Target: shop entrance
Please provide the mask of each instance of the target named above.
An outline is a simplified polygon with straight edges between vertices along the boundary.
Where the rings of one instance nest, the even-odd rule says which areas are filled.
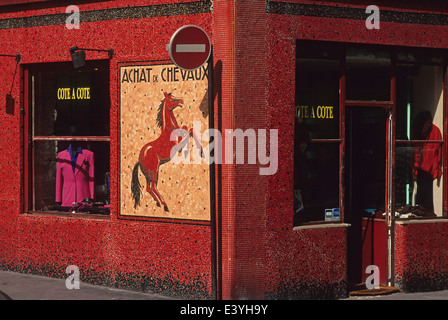
[[[297,47],[296,93],[294,152],[294,227],[307,228],[312,225],[346,223],[347,229],[347,281],[351,284],[366,284],[366,280],[372,279],[370,270],[376,270],[380,286],[395,286],[395,264],[401,262],[395,259],[395,223],[408,224],[418,220],[445,217],[448,210],[446,195],[447,176],[446,151],[447,122],[446,93],[447,74],[445,52],[411,49],[334,44],[300,41]],[[324,108],[332,111],[324,116],[320,113]]]
[[[367,266],[373,265],[378,266],[381,284],[384,285],[387,280],[387,237],[386,214],[387,206],[386,189],[388,142],[387,136],[388,132],[388,109],[379,107],[357,106],[346,107],[345,173],[346,189],[346,221],[350,223],[348,238],[348,279],[350,284],[358,284],[364,282],[369,275],[365,271]]]

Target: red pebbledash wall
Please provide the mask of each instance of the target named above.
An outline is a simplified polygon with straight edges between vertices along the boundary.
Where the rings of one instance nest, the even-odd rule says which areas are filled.
[[[387,6],[381,6],[380,30],[370,30],[365,27],[365,20],[369,15],[364,12],[370,1],[299,1],[271,1],[267,8],[267,63],[267,126],[279,129],[279,168],[277,174],[269,179],[266,199],[267,205],[266,290],[267,296],[308,298],[313,297],[335,297],[347,295],[347,248],[345,227],[293,230],[291,213],[292,207],[293,172],[292,168],[294,156],[294,115],[290,108],[295,105],[295,53],[297,40],[306,40],[416,47],[447,48],[447,25],[436,20],[435,15],[441,12],[447,13],[447,6],[430,2],[423,11],[417,2],[397,1]],[[446,220],[438,223],[430,223],[403,225],[397,224],[395,228],[394,259],[395,285],[404,291],[433,290],[447,287],[446,270],[448,266],[448,257],[445,247],[447,227]],[[424,16],[415,13],[429,14]]]
[[[81,281],[188,298],[226,299],[333,298],[347,296],[347,226],[343,224],[316,228],[293,230],[293,186],[295,78],[296,40],[311,40],[403,46],[448,48],[448,29],[446,25],[388,19],[381,21],[381,30],[368,30],[365,26],[365,3],[356,2],[274,1],[169,1],[115,1],[80,2],[81,25],[79,30],[65,28],[65,5],[52,1],[0,7],[0,54],[22,54],[22,65],[52,62],[70,61],[69,48],[75,45],[87,48],[113,48],[116,54],[110,63],[111,124],[111,215],[106,218],[85,218],[23,213],[23,107],[24,92],[21,68],[14,77],[15,60],[1,57],[0,122],[2,129],[0,141],[0,269],[66,278],[66,266],[73,265],[80,267]],[[214,124],[222,133],[226,129],[278,129],[279,169],[273,176],[260,176],[258,165],[222,165],[216,168],[216,232],[212,232],[213,224],[123,220],[118,217],[118,162],[119,128],[117,63],[123,62],[169,60],[166,47],[172,34],[180,27],[188,24],[198,25],[208,33],[213,44]],[[448,256],[443,245],[447,231],[446,223],[419,225],[397,225],[396,230],[395,262],[396,280],[412,291],[429,282],[439,287],[445,286],[447,279]],[[404,1],[383,9],[390,12],[415,12],[419,6]],[[16,105],[13,113],[6,113],[3,104],[10,87]],[[104,59],[103,53],[91,52],[88,59]],[[433,259],[432,265],[413,263],[420,259]],[[444,9],[435,6],[426,8],[426,13]],[[431,251],[418,247],[421,242],[432,247]],[[83,21],[83,13],[89,13],[89,21]],[[211,256],[216,248],[216,262]],[[212,246],[214,236],[217,248]]]
[[[212,35],[212,19],[209,2],[192,2],[138,1],[110,1],[79,4],[81,19],[80,29],[67,29],[65,25],[67,3],[46,2],[38,4],[1,7],[0,20],[3,24],[0,32],[1,54],[21,54],[21,65],[52,62],[71,61],[68,49],[74,45],[87,48],[114,48],[115,55],[110,64],[111,123],[111,211],[110,218],[89,218],[32,214],[23,214],[22,204],[23,154],[22,108],[24,96],[20,68],[14,78],[15,60],[8,58],[1,58],[2,85],[0,91],[3,102],[11,87],[15,105],[13,114],[0,111],[0,122],[4,129],[0,139],[0,181],[0,265],[2,269],[61,278],[67,278],[65,271],[68,265],[79,266],[81,281],[150,292],[161,292],[168,295],[201,298],[211,298],[213,294],[211,264],[211,224],[143,222],[118,219],[118,124],[117,62],[169,60],[166,47],[172,34],[181,26],[191,24],[198,25]],[[146,17],[136,18],[132,7],[140,7],[149,11]],[[89,52],[89,60],[104,59],[104,53]],[[84,22],[84,14],[91,17],[92,22]],[[95,18],[95,14],[99,14],[102,18]]]

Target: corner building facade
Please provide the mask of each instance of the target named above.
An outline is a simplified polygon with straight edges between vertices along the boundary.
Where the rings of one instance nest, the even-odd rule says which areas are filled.
[[[39,0],[6,0],[0,6],[0,55],[2,76],[0,122],[4,130],[0,144],[0,265],[2,269],[66,279],[69,265],[78,268],[83,282],[194,299],[313,299],[346,297],[353,287],[365,282],[373,269],[381,286],[394,286],[404,291],[438,290],[448,288],[446,240],[448,233],[446,179],[446,87],[448,8],[436,1],[425,2],[425,8],[408,1],[396,1],[379,9],[379,28],[366,27],[376,21],[366,9],[371,3],[355,1],[139,1],[78,1],[74,3]],[[226,148],[236,136],[225,136],[226,130],[276,130],[278,137],[277,154],[271,144],[269,163],[207,163],[198,157],[198,143],[209,156],[211,148],[208,129],[217,129]],[[175,31],[186,25],[197,25],[208,33],[213,48],[211,57],[203,67],[192,71],[177,68],[170,59],[166,47]],[[196,140],[168,139],[176,128],[191,131]],[[185,142],[176,162],[169,153],[179,140]],[[77,14],[65,11],[70,4],[79,8],[79,28],[73,28]],[[86,65],[74,67],[73,57],[85,54]],[[260,175],[260,169],[269,165],[276,168],[273,175]],[[247,141],[245,159],[255,152]]]

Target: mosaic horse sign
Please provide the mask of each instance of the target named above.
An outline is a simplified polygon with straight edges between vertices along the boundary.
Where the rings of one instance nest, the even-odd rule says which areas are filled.
[[[132,175],[131,190],[134,201],[134,208],[140,205],[141,191],[141,185],[138,178],[138,170],[141,169],[146,179],[146,189],[156,202],[157,206],[163,205],[165,211],[169,211],[167,204],[162,196],[157,189],[158,176],[159,172],[159,166],[171,160],[173,156],[173,152],[180,151],[186,145],[188,136],[192,136],[195,142],[200,148],[201,157],[203,152],[199,142],[192,129],[188,130],[186,126],[180,129],[173,112],[175,108],[183,105],[183,100],[175,97],[170,93],[164,92],[165,98],[160,105],[157,118],[157,124],[161,129],[161,133],[158,138],[144,145],[139,154],[139,161],[135,164]]]
[[[188,150],[193,155],[204,154],[199,142],[207,140],[201,135],[209,126],[208,101],[207,97],[208,81],[207,67],[203,67],[193,71],[185,71],[178,68],[173,63],[161,64],[149,63],[139,64],[123,64],[119,65],[120,89],[120,113],[119,117],[120,147],[119,167],[120,173],[119,188],[120,205],[119,218],[141,217],[148,218],[162,218],[210,221],[210,166],[204,161],[193,164],[176,160]],[[195,123],[199,123],[202,130],[193,129]],[[204,151],[207,155],[208,146],[204,146]]]

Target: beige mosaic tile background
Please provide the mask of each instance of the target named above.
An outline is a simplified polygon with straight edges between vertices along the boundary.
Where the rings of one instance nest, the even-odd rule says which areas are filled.
[[[142,189],[141,205],[134,209],[134,202],[131,191],[132,171],[138,159],[141,148],[147,143],[156,139],[161,134],[161,129],[157,126],[156,121],[159,106],[164,97],[164,92],[171,93],[178,98],[182,98],[184,102],[183,107],[174,109],[174,113],[179,126],[186,126],[191,129],[194,121],[200,122],[200,132],[197,132],[199,139],[208,127],[208,109],[207,92],[208,80],[204,77],[205,67],[188,74],[171,64],[150,64],[135,66],[120,66],[120,133],[121,137],[120,164],[120,215],[125,216],[133,216],[201,220],[210,220],[210,188],[209,165],[203,161],[199,164],[193,163],[193,155],[190,153],[191,164],[182,163],[176,164],[172,161],[160,165],[159,170],[158,191],[166,201],[169,211],[165,211],[163,207],[158,207],[152,197],[146,190],[146,180],[139,169],[139,179]],[[200,152],[193,144],[193,139],[190,139],[190,152]],[[208,145],[208,141],[200,141],[204,149]]]

